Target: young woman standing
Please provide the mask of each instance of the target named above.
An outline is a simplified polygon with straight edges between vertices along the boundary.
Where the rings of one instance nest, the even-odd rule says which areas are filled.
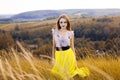
[[[60,15],[57,21],[57,25],[56,29],[52,29],[53,39],[53,47],[52,51],[53,65],[54,65],[52,69],[52,73],[57,74],[64,78],[65,79],[71,78],[78,74],[80,77],[84,77],[88,76],[90,72],[89,73],[89,69],[85,67],[79,68],[77,67],[77,63],[75,54],[74,43],[74,31],[72,30],[71,29],[69,18],[68,19],[67,15],[63,14],[61,15]],[[54,59],[55,57],[55,61]]]

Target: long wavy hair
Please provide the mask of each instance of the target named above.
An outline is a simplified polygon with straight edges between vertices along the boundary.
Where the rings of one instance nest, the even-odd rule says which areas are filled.
[[[66,28],[67,30],[71,30],[70,22],[68,16],[65,14],[61,14],[63,15],[60,15],[57,21],[57,29],[60,30],[61,28],[59,22],[61,18],[62,18],[66,19],[67,23],[67,27]]]

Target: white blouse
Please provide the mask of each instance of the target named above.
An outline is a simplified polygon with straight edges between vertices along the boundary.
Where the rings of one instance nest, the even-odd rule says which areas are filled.
[[[74,36],[74,31],[68,31],[64,36],[60,36],[58,32],[60,32],[58,30],[54,29],[52,29],[52,33],[54,37],[55,41],[55,46],[57,47],[61,47],[70,46],[70,40],[72,36],[73,34]]]

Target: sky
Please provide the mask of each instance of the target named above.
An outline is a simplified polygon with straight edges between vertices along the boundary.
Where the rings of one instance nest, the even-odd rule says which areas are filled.
[[[108,9],[113,8],[111,9],[115,8],[120,9],[120,0],[0,0],[0,14],[4,15],[7,14],[16,14],[29,11],[40,10],[53,10],[68,9]]]

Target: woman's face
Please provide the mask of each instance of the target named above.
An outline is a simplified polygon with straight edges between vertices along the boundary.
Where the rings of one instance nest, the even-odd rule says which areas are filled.
[[[59,22],[61,29],[66,29],[67,25],[67,22],[65,18],[61,18],[59,21]]]

